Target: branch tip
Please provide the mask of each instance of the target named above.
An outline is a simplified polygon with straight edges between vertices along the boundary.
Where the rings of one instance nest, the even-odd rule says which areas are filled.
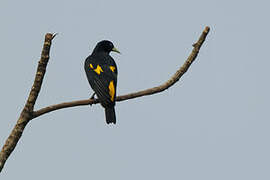
[[[210,31],[210,27],[208,26],[206,26],[204,30],[204,33],[208,33]]]
[[[58,34],[59,33],[54,33],[52,37],[53,40]]]
[[[48,39],[52,39],[53,35],[52,33],[47,33],[45,36],[45,40]]]

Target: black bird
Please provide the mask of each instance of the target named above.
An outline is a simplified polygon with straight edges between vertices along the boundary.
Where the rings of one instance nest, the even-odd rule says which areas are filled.
[[[108,54],[112,51],[119,53],[121,53],[114,47],[113,43],[107,40],[103,40],[97,44],[93,51],[91,55],[86,58],[84,66],[87,77],[90,84],[95,93],[94,93],[91,98],[94,98],[94,95],[96,94],[101,104],[105,109],[105,113],[106,119],[107,124],[112,123],[116,124],[115,108],[114,110],[116,93],[117,81],[117,75],[118,73],[116,64],[113,58]]]

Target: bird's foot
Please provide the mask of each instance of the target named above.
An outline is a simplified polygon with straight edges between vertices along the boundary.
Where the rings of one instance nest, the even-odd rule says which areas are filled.
[[[94,92],[90,98],[90,100],[95,100],[95,97],[93,97],[97,94],[95,93]],[[92,104],[89,105],[92,106]]]

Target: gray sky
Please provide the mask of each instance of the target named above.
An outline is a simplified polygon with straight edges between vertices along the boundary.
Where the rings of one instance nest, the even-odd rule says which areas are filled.
[[[269,110],[269,54],[269,2],[260,0],[256,1],[216,1],[212,0],[196,1],[145,1],[141,0],[133,1],[116,0],[112,1],[97,0],[57,1],[49,0],[45,1],[29,0],[19,1],[1,0],[0,7],[1,91],[0,95],[1,103],[0,140],[1,147],[15,124],[28,95],[34,76],[46,31],[60,33],[53,42],[51,57],[41,91],[36,105],[36,109],[53,104],[68,101],[88,98],[93,93],[88,84],[83,67],[84,61],[99,40],[110,39],[123,55],[113,54],[119,68],[118,94],[124,94],[155,86],[167,80],[184,62],[192,49],[192,45],[197,39],[206,25],[211,26],[211,31],[195,63],[178,83],[163,93],[118,103],[116,107],[117,124],[109,126],[105,123],[104,110],[100,105],[71,108],[58,111],[42,116],[29,123],[21,139],[1,174],[0,179],[9,180],[20,178],[32,180],[63,179],[69,180],[78,179],[105,179],[126,180],[149,179],[162,180],[166,179],[209,180],[270,179]]]

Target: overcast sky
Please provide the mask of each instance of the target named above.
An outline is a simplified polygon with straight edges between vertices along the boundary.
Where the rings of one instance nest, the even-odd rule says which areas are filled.
[[[31,180],[63,179],[67,180],[80,179],[142,180],[147,179],[162,180],[166,179],[205,180],[239,180],[270,179],[269,110],[270,92],[269,79],[269,34],[270,30],[269,17],[269,2],[261,0],[256,1],[232,0],[220,1],[210,0],[198,1],[182,0],[152,1],[138,0],[134,1],[120,0],[108,1],[100,0],[84,1],[26,0],[22,1],[0,0],[0,50],[1,110],[0,133],[1,148],[13,128],[25,103],[32,84],[44,39],[45,32],[59,32],[58,36],[54,39],[51,51],[51,55],[43,85],[36,104],[36,109],[62,102],[89,98],[93,91],[88,84],[83,67],[85,58],[89,55],[98,41],[109,38],[123,54],[112,54],[117,63],[119,72],[118,85],[118,94],[124,94],[156,86],[167,80],[184,62],[192,49],[192,44],[196,41],[206,25],[210,26],[211,30],[196,60],[181,80],[167,91],[154,95],[121,102],[116,104],[117,125],[106,125],[104,110],[100,105],[86,106],[64,109],[39,117],[28,124],[19,143],[7,162],[0,176],[1,180],[12,180],[20,178]]]

